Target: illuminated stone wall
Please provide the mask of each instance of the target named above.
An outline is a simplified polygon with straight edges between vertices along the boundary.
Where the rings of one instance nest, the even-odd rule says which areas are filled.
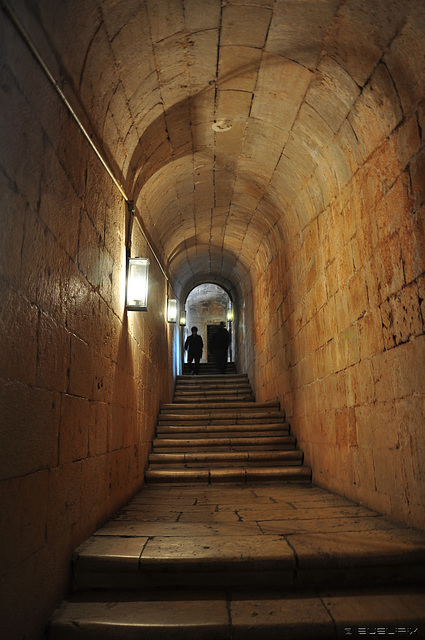
[[[1,209],[0,260],[1,309],[0,314],[0,403],[1,425],[0,450],[0,499],[2,515],[2,589],[0,600],[2,636],[19,639],[41,631],[55,603],[69,585],[72,550],[144,484],[143,474],[160,404],[171,399],[173,376],[171,346],[175,329],[165,323],[166,281],[135,224],[133,231],[133,254],[151,257],[149,310],[145,313],[126,313],[124,303],[127,208],[123,199],[29,53],[8,23],[3,21],[1,41],[10,56],[2,71],[1,101],[10,108],[1,109],[0,172]]]
[[[423,529],[425,479],[422,468],[425,449],[425,324],[424,290],[425,284],[425,194],[424,103],[404,91],[398,55],[408,46],[409,29],[405,28],[394,42],[385,67],[379,65],[354,104],[347,122],[336,134],[338,145],[324,150],[335,172],[318,167],[313,180],[306,180],[305,192],[319,188],[321,208],[311,194],[311,209],[304,208],[305,223],[293,233],[287,227],[285,244],[260,276],[253,292],[255,319],[251,332],[255,346],[252,352],[257,378],[257,397],[263,400],[280,398],[313,471],[313,481]],[[346,174],[335,173],[342,168],[338,153],[344,148]],[[342,147],[350,127],[352,145]]]

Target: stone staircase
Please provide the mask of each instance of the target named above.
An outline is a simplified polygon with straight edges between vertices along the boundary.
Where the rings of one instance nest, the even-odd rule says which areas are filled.
[[[204,369],[201,376],[183,375],[177,378],[173,403],[163,405],[158,419],[157,432],[146,473],[146,484],[161,483],[204,483],[227,482],[236,483],[282,481],[311,482],[311,469],[303,465],[303,453],[296,448],[296,438],[290,434],[290,427],[278,402],[256,403],[247,376],[242,374],[211,375]]]
[[[300,640],[331,640],[372,635],[425,638],[425,533],[397,525],[379,514],[313,485],[282,413],[276,404],[256,404],[245,376],[217,376],[182,377],[176,382],[175,403],[163,406],[146,477],[149,484],[77,549],[73,556],[73,590],[53,614],[46,630],[47,640]]]

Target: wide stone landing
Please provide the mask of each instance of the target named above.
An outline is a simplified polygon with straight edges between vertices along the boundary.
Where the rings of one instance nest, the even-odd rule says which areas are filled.
[[[375,512],[309,484],[265,485],[245,486],[162,486],[146,487],[107,523],[76,550],[74,557],[74,592],[53,615],[49,635],[50,640],[110,640],[176,638],[224,638],[228,639],[273,638],[300,640],[376,636],[425,638],[425,533],[399,526]]]

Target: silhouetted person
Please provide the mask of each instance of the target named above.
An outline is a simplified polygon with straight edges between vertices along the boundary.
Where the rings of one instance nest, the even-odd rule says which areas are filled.
[[[225,322],[220,322],[220,326],[216,332],[213,336],[212,341],[212,349],[216,362],[218,370],[223,374],[225,373],[227,365],[228,350],[230,339],[229,334],[225,326]]]
[[[185,342],[185,350],[188,350],[188,362],[192,370],[192,375],[197,375],[199,372],[199,366],[200,360],[202,356],[203,346],[203,341],[201,336],[197,334],[198,330],[196,326],[191,328],[192,335],[188,336]],[[194,360],[194,367],[192,367],[192,360]]]

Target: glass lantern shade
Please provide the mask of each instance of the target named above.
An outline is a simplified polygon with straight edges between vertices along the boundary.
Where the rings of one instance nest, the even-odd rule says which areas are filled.
[[[233,321],[233,308],[229,308],[227,312],[227,319],[229,322]]]
[[[168,322],[173,323],[175,323],[177,319],[177,300],[175,299],[168,299],[167,312],[167,318]]]
[[[135,311],[147,311],[148,291],[148,283],[149,259],[143,258],[129,258],[128,263],[127,286],[127,295],[126,306],[128,310]]]
[[[180,315],[180,317],[179,322],[180,326],[186,326],[186,314],[185,310],[183,310]]]

